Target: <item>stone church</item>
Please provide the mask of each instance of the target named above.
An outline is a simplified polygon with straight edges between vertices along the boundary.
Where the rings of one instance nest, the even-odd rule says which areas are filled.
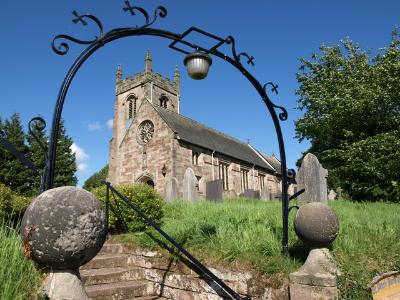
[[[252,146],[204,125],[180,114],[180,73],[176,67],[172,81],[152,71],[152,61],[149,50],[146,52],[144,71],[133,76],[123,79],[122,68],[118,66],[116,77],[116,94],[114,108],[113,131],[110,143],[108,180],[113,184],[147,183],[152,186],[168,200],[182,198],[191,201],[206,195],[209,184],[214,182],[218,183],[224,197],[237,197],[241,195],[261,197],[265,199],[280,198],[280,162],[274,155],[270,156],[264,154]]]

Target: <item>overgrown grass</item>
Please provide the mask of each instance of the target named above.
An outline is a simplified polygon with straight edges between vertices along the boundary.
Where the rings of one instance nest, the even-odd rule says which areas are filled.
[[[10,226],[9,222],[0,219],[0,299],[5,300],[26,299],[30,299],[40,282],[40,273],[34,269],[33,261],[26,259],[23,255],[21,242],[17,231]]]
[[[194,204],[180,201],[166,205],[163,229],[203,261],[213,266],[222,265],[235,265],[242,269],[251,269],[270,275],[272,285],[278,285],[287,279],[289,273],[299,268],[306,259],[309,249],[299,241],[294,232],[292,224],[294,213],[292,213],[289,223],[290,257],[285,259],[281,254],[281,202],[264,202],[245,199],[239,200],[228,200],[221,203],[201,201]],[[335,201],[329,203],[338,216],[340,223],[340,232],[338,237],[330,248],[343,273],[340,285],[342,299],[367,299],[371,298],[368,284],[374,276],[380,273],[400,268],[400,205],[384,203],[354,203],[347,201]],[[163,240],[158,234],[151,230],[145,233],[125,234],[119,237],[123,242],[158,249],[157,239]]]

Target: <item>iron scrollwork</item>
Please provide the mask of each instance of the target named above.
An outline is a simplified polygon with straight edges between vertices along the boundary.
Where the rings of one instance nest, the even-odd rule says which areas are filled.
[[[234,59],[237,63],[241,64],[240,57],[243,56],[247,58],[247,64],[252,64],[250,65],[254,66],[254,57],[249,55],[245,52],[240,52],[242,53],[237,54],[236,49],[235,40],[232,36],[228,36],[225,40],[226,43],[231,45],[232,47],[232,55]]]
[[[134,16],[136,15],[135,11],[136,11],[142,14],[145,19],[145,24],[138,28],[145,28],[150,26],[156,22],[158,16],[164,19],[167,15],[167,10],[164,6],[159,6],[155,9],[154,14],[153,20],[150,20],[150,17],[147,11],[141,7],[133,6],[132,6],[128,0],[127,0],[123,2],[125,3],[125,7],[123,7],[123,12],[128,12],[132,15],[130,16]]]
[[[284,107],[276,105],[276,104],[271,101],[270,101],[273,107],[281,110],[281,113],[279,113],[279,118],[281,121],[285,121],[288,119],[288,115],[287,111]],[[275,93],[276,94],[278,94],[278,85],[275,84],[271,82],[267,82],[263,87],[264,93],[267,94],[267,88],[269,84],[271,87],[271,91]]]
[[[68,40],[75,43],[82,44],[90,44],[99,40],[103,35],[103,26],[99,19],[93,15],[89,14],[79,15],[75,10],[71,13],[76,17],[71,21],[75,24],[80,23],[84,26],[87,26],[88,24],[85,19],[89,19],[93,21],[97,26],[100,34],[93,39],[89,40],[82,40],[63,34],[57,35],[53,40],[51,44],[53,51],[59,55],[64,55],[68,53],[69,49],[69,45],[66,41],[61,42],[57,47],[55,42],[61,39]]]
[[[42,142],[36,133],[39,131],[43,131],[46,127],[46,123],[44,119],[40,117],[35,117],[31,119],[28,124],[28,130],[29,132],[34,138],[46,155],[47,148]]]

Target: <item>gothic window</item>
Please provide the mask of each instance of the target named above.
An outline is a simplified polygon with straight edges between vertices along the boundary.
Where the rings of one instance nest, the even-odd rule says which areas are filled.
[[[265,180],[265,176],[264,174],[260,174],[259,172],[259,186],[260,190],[263,189]]]
[[[152,138],[154,134],[154,124],[149,120],[145,120],[139,125],[137,133],[137,138],[140,144],[147,144]]]
[[[242,191],[244,191],[248,189],[248,174],[249,170],[247,169],[242,169],[240,170],[241,176],[241,187]]]
[[[198,165],[198,163],[199,153],[192,150],[192,165]]]
[[[222,179],[223,183],[223,188],[224,190],[228,190],[229,188],[229,182],[228,169],[229,165],[227,162],[219,161],[219,179]]]
[[[166,95],[161,95],[161,97],[159,99],[159,103],[160,107],[167,108],[168,108],[168,101],[169,101],[168,97],[164,96]]]
[[[130,95],[132,96],[129,96],[126,103],[128,107],[127,110],[127,118],[129,119],[133,119],[136,115],[137,101],[137,97],[133,96],[135,95]]]

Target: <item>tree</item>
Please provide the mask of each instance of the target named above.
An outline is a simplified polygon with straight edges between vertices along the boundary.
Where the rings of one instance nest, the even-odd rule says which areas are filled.
[[[301,59],[301,65],[297,77],[299,88],[296,92],[298,96],[299,109],[304,110],[304,116],[296,122],[296,136],[301,141],[307,138],[311,143],[311,148],[307,151],[316,154],[323,165],[330,170],[329,183],[332,188],[341,186],[356,200],[386,200],[400,202],[400,172],[396,171],[399,166],[398,159],[400,152],[399,142],[400,128],[400,43],[398,33],[394,30],[391,43],[374,56],[368,51],[364,51],[356,44],[349,39],[342,40],[339,45],[327,46],[322,44],[319,54],[312,54],[311,60]]]
[[[57,146],[56,161],[54,183],[54,187],[65,186],[76,186],[77,182],[77,178],[75,175],[77,168],[76,162],[76,158],[75,154],[71,151],[71,146],[73,143],[72,139],[67,135],[64,125],[64,121],[62,119],[60,123],[59,137]]]
[[[2,157],[0,167],[0,182],[2,182],[19,195],[30,195],[30,191],[33,173],[9,152],[2,149]],[[20,152],[26,156],[28,152],[28,148],[25,143],[25,135],[20,120],[19,114],[14,113],[9,120],[7,119],[2,126],[2,137],[6,139]]]
[[[102,168],[102,169],[95,173],[87,179],[84,183],[83,188],[90,191],[91,190],[95,188],[99,187],[103,185],[102,181],[105,180],[106,180],[108,173],[108,163],[107,165]]]

